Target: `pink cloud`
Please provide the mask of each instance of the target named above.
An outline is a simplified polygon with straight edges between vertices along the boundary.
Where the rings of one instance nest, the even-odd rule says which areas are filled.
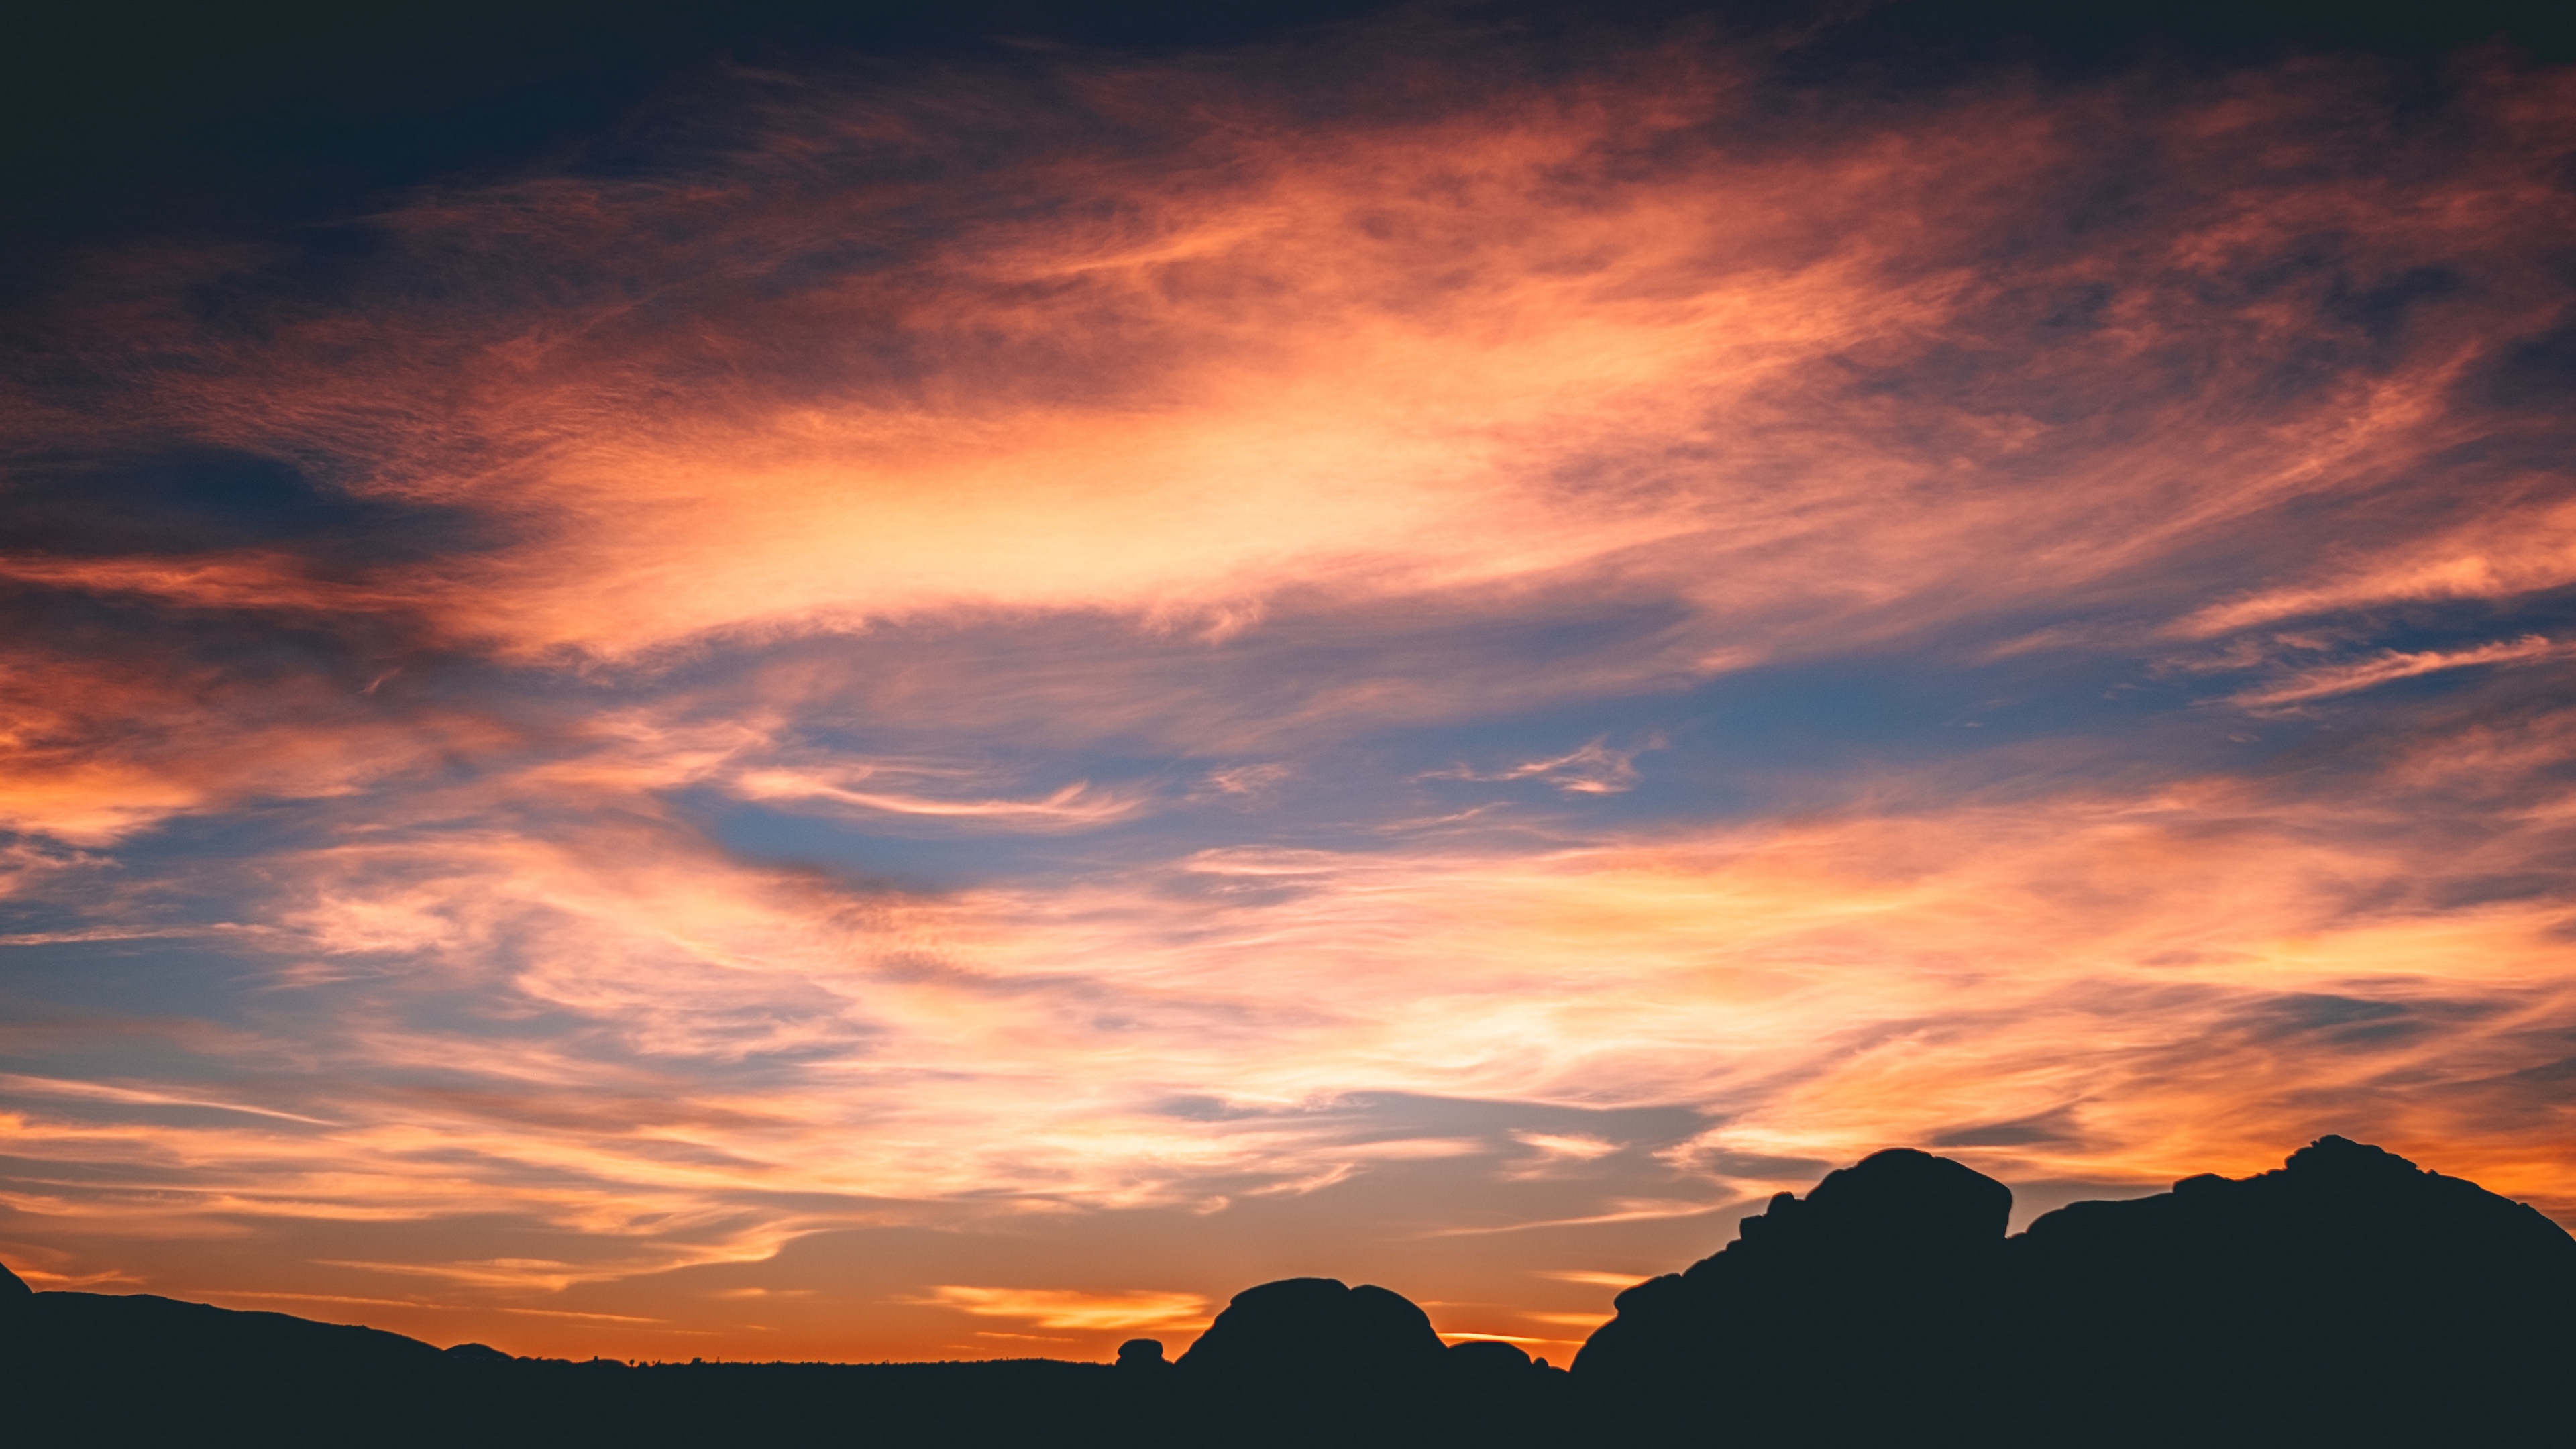
[[[2456,669],[2536,664],[2566,656],[2568,647],[2537,635],[2455,650],[2391,651],[2357,662],[2326,665],[2298,672],[2281,681],[2229,696],[2229,702],[2251,710],[2274,709],[2368,689],[2383,683]]]
[[[473,544],[13,550],[0,578],[32,620],[0,658],[0,887],[38,919],[0,944],[112,958],[134,995],[10,1020],[8,1231],[83,1282],[161,1244],[313,1232],[384,1247],[284,1254],[278,1295],[664,1343],[729,1284],[834,1233],[1283,1215],[1387,1174],[1451,1172],[1528,1210],[1431,1203],[1404,1242],[1490,1287],[1541,1230],[1701,1231],[1734,1198],[1892,1142],[1941,1143],[2004,1175],[2115,1184],[2264,1166],[2305,1135],[2341,1130],[2576,1215],[2554,1072],[2576,1011],[2565,955],[2568,720],[2545,691],[2555,634],[2387,648],[2376,611],[2525,599],[2572,579],[2566,478],[2514,451],[2538,425],[2474,390],[2561,302],[2576,117],[2564,76],[2492,67],[2434,129],[2382,128],[2369,67],[2329,61],[2195,78],[1983,83],[1930,99],[1782,106],[1750,60],[1688,47],[1500,81],[1386,61],[1407,103],[1318,102],[1243,57],[1061,67],[1056,100],[975,74],[860,87],[747,80],[700,133],[717,144],[613,176],[536,172],[396,197],[334,287],[273,294],[236,250],[106,265],[43,323],[61,366],[8,383],[16,441],[75,450],[239,449],[341,498],[470,520]],[[2511,668],[2504,701],[2397,711],[2268,765],[2126,733],[1923,765],[1895,727],[1831,789],[1714,808],[1638,768],[1646,747],[1712,776],[1767,767],[1638,723],[1529,724],[1578,703],[1612,716],[1729,673],[1899,661],[1923,675],[2090,651],[2118,681],[2265,670],[2215,712],[2250,733],[2395,680]],[[1000,1320],[1074,1336],[1194,1322],[1227,1284],[1153,1277],[1130,1242],[1081,1283],[940,1269],[799,1329],[818,1352],[922,1350]],[[1659,1146],[1607,1129],[1366,1122],[1351,1104],[1397,1100],[1684,1118]],[[1448,1335],[1561,1344],[1590,1300],[1460,1307]],[[1545,816],[1417,797],[1427,781],[1548,783]],[[499,1222],[538,1247],[500,1253],[454,1225]],[[2438,274],[2439,305],[2365,307]],[[1756,712],[1763,679],[1700,710]],[[1830,703],[1781,732],[1845,727]]]

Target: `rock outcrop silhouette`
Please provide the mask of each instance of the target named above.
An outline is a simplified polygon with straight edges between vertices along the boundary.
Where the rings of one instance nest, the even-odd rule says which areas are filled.
[[[2292,1156],[2284,1168],[2238,1181],[2204,1174],[2145,1199],[2071,1204],[2007,1239],[2010,1190],[1958,1163],[1909,1150],[1883,1152],[1827,1177],[1804,1201],[1784,1192],[1712,1258],[1625,1291],[1574,1366],[1594,1416],[1639,1443],[1788,1438],[1805,1444],[2386,1444],[2576,1442],[2569,1415],[2576,1381],[2576,1240],[2536,1210],[2332,1135]]]
[[[1122,1346],[1117,1366],[1039,1361],[892,1365],[583,1363],[515,1358],[477,1343],[441,1350],[395,1334],[139,1296],[39,1292],[0,1269],[0,1421],[28,1444],[500,1445],[852,1444],[1210,1446],[1966,1445],[2538,1445],[2576,1441],[2576,1239],[2535,1210],[2341,1137],[2327,1137],[2255,1177],[2188,1177],[2164,1195],[2063,1207],[2008,1238],[2009,1189],[1955,1161],[1900,1148],[1830,1174],[1804,1197],[1781,1193],[1716,1255],[1623,1292],[1568,1374],[1493,1340],[1445,1346],[1420,1308],[1388,1289],[1309,1277],[1241,1292],[1176,1365],[1152,1339]]]
[[[1785,1434],[1872,1443],[1920,1418],[1928,1405],[1950,1405],[2003,1350],[2005,1230],[2012,1202],[2008,1188],[1953,1161],[1899,1148],[1830,1174],[1804,1200],[1783,1192],[1762,1213],[1742,1220],[1739,1240],[1682,1273],[1652,1279],[1619,1295],[1617,1317],[1597,1330],[1574,1365],[1575,1374],[1631,1432],[1680,1433],[1705,1411],[1751,1440]]]
[[[1198,1376],[1248,1384],[1316,1380],[1342,1385],[1413,1382],[1429,1375],[1446,1350],[1425,1312],[1401,1295],[1371,1284],[1353,1288],[1330,1278],[1298,1278],[1266,1283],[1238,1293],[1178,1363],[1183,1370]]]
[[[1335,1279],[1301,1278],[1262,1284],[1236,1295],[1177,1366],[1203,1442],[1282,1446],[1327,1443],[1388,1443],[1487,1442],[1552,1420],[1561,1406],[1560,1387],[1509,1344],[1446,1347],[1421,1308],[1390,1290],[1372,1285],[1349,1287]],[[1501,1349],[1509,1363],[1496,1363],[1494,1349]]]
[[[1159,1340],[1144,1338],[1127,1340],[1119,1348],[1116,1362],[1120,1368],[1132,1371],[1157,1372],[1167,1371],[1174,1366],[1164,1357],[1164,1346]]]
[[[2098,1443],[2172,1443],[2219,1422],[2245,1442],[2576,1443],[2576,1241],[2539,1212],[2374,1148],[2331,1135],[2290,1157],[2284,1168],[2236,1181],[2208,1174],[2179,1181],[2169,1193],[2129,1201],[2078,1203],[2041,1217],[2014,1244],[2022,1360],[2030,1366],[2029,1418],[2062,1422],[2096,1403],[2123,1406]]]

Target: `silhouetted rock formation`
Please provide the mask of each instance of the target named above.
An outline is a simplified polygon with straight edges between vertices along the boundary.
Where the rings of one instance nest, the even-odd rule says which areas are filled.
[[[1958,1386],[1998,1354],[1998,1291],[2010,1190],[1955,1162],[1903,1149],[1882,1152],[1826,1177],[1805,1200],[1779,1193],[1764,1213],[1742,1220],[1740,1240],[1682,1273],[1650,1280],[1618,1296],[1618,1316],[1597,1330],[1575,1364],[1576,1376],[1650,1429],[1683,1414],[1685,1398],[1720,1407],[1724,1422],[1758,1436],[1787,1432],[1862,1440],[1878,1437],[1934,1404],[1956,1404]]]
[[[1241,1446],[1936,1445],[2518,1445],[2576,1442],[2576,1241],[2537,1212],[2372,1148],[2329,1136],[2254,1178],[2190,1177],[2166,1195],[2061,1208],[2008,1239],[2009,1190],[1958,1163],[1907,1149],[1880,1153],[1744,1220],[1741,1239],[1687,1270],[1630,1288],[1568,1375],[1494,1340],[1444,1347],[1419,1308],[1389,1290],[1309,1277],[1246,1289],[1175,1366],[1152,1339],[1124,1344],[1117,1366],[1047,1362],[885,1365],[656,1365],[516,1359],[477,1343],[442,1351],[394,1334],[136,1296],[33,1292],[0,1269],[0,1351],[15,1442],[97,1445],[240,1442],[274,1445],[634,1445],[767,1444]]]
[[[1447,1370],[1451,1378],[1474,1382],[1510,1380],[1531,1372],[1534,1366],[1529,1354],[1512,1343],[1487,1340],[1468,1340],[1452,1346],[1446,1352]]]
[[[1164,1371],[1173,1367],[1164,1356],[1164,1345],[1158,1340],[1143,1338],[1127,1340],[1118,1348],[1117,1365],[1122,1369],[1146,1371]]]
[[[1754,1441],[1781,1435],[1805,1444],[2510,1443],[2565,1419],[2576,1346],[2567,1307],[2576,1300],[2576,1240],[2535,1211],[2371,1148],[2328,1136],[2278,1170],[2240,1181],[2202,1175],[2153,1198],[2072,1204],[2005,1239],[2010,1191],[1958,1163],[1911,1151],[1883,1152],[1828,1177],[1803,1201],[1782,1193],[1719,1255],[1624,1292],[1575,1365],[1588,1400],[1626,1435],[1648,1442],[1706,1441],[1714,1424]]]
[[[1335,1279],[1297,1278],[1262,1284],[1238,1294],[1178,1364],[1192,1374],[1250,1382],[1321,1377],[1336,1382],[1412,1382],[1433,1371],[1446,1348],[1421,1309],[1398,1294],[1371,1284],[1352,1289]]]
[[[1487,1442],[1511,1425],[1486,1425],[1487,1419],[1517,1419],[1528,1429],[1554,1408],[1548,1384],[1454,1372],[1451,1355],[1421,1309],[1400,1295],[1370,1284],[1351,1288],[1334,1279],[1302,1278],[1266,1283],[1238,1294],[1178,1364],[1196,1430],[1178,1436],[1185,1442],[1296,1446],[1320,1443],[1392,1443]]]
[[[2122,1406],[2108,1442],[2143,1443],[2202,1437],[2213,1422],[2244,1442],[2542,1442],[2523,1435],[2546,1428],[2562,1443],[2576,1440],[2576,1240],[2538,1212],[2380,1150],[2331,1135],[2290,1157],[2285,1168],[2234,1181],[2208,1174],[2183,1180],[2169,1193],[2131,1201],[2079,1203],[2041,1217],[2016,1243],[2023,1315],[2045,1332],[2025,1335],[2035,1416],[2061,1420],[2098,1403]]]

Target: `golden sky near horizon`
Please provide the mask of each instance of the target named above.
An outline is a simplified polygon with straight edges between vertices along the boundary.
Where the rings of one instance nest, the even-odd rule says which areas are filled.
[[[1381,1282],[1423,1302],[1438,1327],[1568,1357],[1620,1284],[1714,1252],[1757,1200],[1887,1145],[1947,1151],[2047,1205],[2266,1167],[2326,1131],[2378,1143],[2576,1222],[2576,489],[2564,396],[2576,375],[2576,80],[2499,56],[2430,111],[2361,60],[2056,80],[2001,73],[1903,97],[1809,90],[1712,41],[1542,65],[1505,39],[1447,51],[1364,25],[1271,46],[1155,60],[1068,50],[989,69],[742,71],[685,96],[640,159],[569,157],[401,194],[331,247],[179,236],[100,253],[57,288],[0,397],[9,443],[0,645],[0,1257],[37,1286],[156,1292],[538,1352],[653,1357],[1097,1357],[1139,1332],[1181,1346],[1231,1291],[1293,1272]]]

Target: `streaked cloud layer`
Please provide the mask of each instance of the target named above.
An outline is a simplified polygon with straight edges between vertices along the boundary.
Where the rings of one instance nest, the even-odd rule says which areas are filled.
[[[1717,1247],[1738,1204],[1886,1144],[1937,1145],[2023,1186],[2026,1207],[2259,1166],[2326,1130],[2375,1141],[2576,1218],[2576,960],[2571,960],[2576,496],[2568,470],[2576,83],[2502,54],[2464,56],[2436,98],[2362,60],[1873,88],[1803,81],[1758,47],[1693,37],[1562,61],[1415,17],[1182,59],[1042,51],[977,67],[727,72],[574,156],[404,195],[305,247],[172,238],[90,258],[8,376],[0,795],[7,930],[0,1253],[41,1285],[119,1284],[534,1349],[675,1356],[1097,1354],[1133,1331],[1185,1339],[1232,1290],[1289,1271],[1376,1278],[1424,1300],[1441,1330],[1568,1350],[1623,1281]]]

